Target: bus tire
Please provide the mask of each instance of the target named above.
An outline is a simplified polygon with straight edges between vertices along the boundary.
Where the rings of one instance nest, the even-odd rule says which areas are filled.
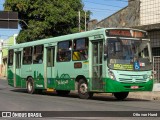
[[[70,92],[70,90],[56,90],[56,93],[60,96],[67,96]]]
[[[29,94],[34,94],[35,92],[33,79],[30,77],[29,77],[27,81],[27,90]]]
[[[92,97],[93,95],[93,93],[89,92],[88,91],[88,86],[85,80],[84,79],[80,79],[78,83],[78,94],[81,99],[87,99]]]
[[[126,97],[127,99],[127,97],[129,93],[130,92],[115,92],[117,93],[113,93],[116,99],[119,100],[124,100]]]

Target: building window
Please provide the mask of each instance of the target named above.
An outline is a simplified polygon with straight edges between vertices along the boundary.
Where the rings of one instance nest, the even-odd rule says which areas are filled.
[[[32,51],[33,48],[31,47],[27,47],[23,49],[23,64],[31,64],[32,62],[32,53],[33,49]]]
[[[34,46],[34,51],[33,60],[33,64],[42,64],[43,62],[43,45],[37,45],[39,46]]]
[[[87,38],[80,38],[82,39],[78,39],[74,40],[74,48],[72,58],[75,62],[76,61],[87,60],[88,58],[88,46],[89,42]]]
[[[57,59],[58,62],[64,62],[72,60],[71,59],[71,55],[72,45],[72,41],[62,41],[64,42],[59,42],[58,45]]]
[[[157,31],[150,31],[148,32],[150,39],[151,43],[152,51],[153,56],[160,56],[160,51],[159,53],[160,47],[160,40],[159,42],[160,35],[160,31],[159,30]]]
[[[9,50],[8,61],[8,66],[12,66],[13,65],[13,61],[14,51],[13,50]]]

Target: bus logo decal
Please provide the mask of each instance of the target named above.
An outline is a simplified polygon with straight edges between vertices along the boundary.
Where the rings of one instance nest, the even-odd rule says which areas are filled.
[[[69,80],[71,80],[70,76],[67,74],[62,74],[59,78],[58,74],[58,70],[57,73],[56,81],[58,84],[59,85],[69,84]]]
[[[36,84],[36,87],[43,87],[43,85]]]

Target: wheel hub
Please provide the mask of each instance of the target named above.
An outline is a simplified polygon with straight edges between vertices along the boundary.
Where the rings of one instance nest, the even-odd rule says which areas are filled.
[[[83,94],[87,92],[87,85],[84,83],[80,85],[80,92]]]

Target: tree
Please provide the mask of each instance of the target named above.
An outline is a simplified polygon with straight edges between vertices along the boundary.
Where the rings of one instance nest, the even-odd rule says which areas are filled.
[[[17,42],[20,43],[25,42],[32,41],[44,38],[53,37],[68,34],[78,32],[78,11],[82,11],[80,12],[84,14],[83,5],[81,0],[6,0],[4,4],[5,11],[11,11],[18,12],[19,22],[20,25],[22,29],[21,30],[17,38]],[[89,19],[90,11],[87,11],[88,17],[87,15],[87,19]],[[84,19],[82,24],[81,22],[82,30],[84,27]],[[26,23],[28,24],[26,26],[25,22]]]

